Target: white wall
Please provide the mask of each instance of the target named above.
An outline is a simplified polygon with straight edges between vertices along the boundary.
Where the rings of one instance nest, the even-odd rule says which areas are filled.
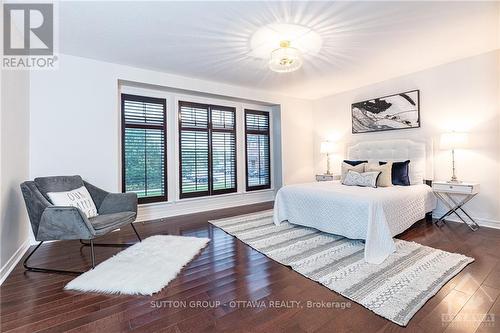
[[[20,183],[29,179],[29,71],[12,71],[2,70],[1,75],[0,151],[0,242],[1,246],[0,255],[0,284],[23,254],[29,245],[30,227],[20,189]]]
[[[500,108],[500,49],[497,53],[497,63],[496,67],[497,81],[497,108]],[[497,205],[500,210],[500,196],[498,196],[497,199]],[[498,28],[499,36],[500,38],[500,18]],[[498,156],[500,156],[500,143],[498,146]],[[498,189],[500,189],[500,178],[499,176],[498,183]],[[498,121],[499,121],[498,125],[500,130],[500,117],[498,117]],[[500,5],[499,7],[499,19],[500,17]]]
[[[312,132],[313,122],[312,118],[302,116],[302,110],[308,110],[311,102],[297,99],[285,99],[281,105],[282,137],[282,165],[285,185],[293,183],[306,182],[314,180],[314,163],[312,158],[313,152],[313,137]],[[308,145],[310,152],[304,149]]]
[[[166,87],[281,105],[282,163],[282,182],[286,184],[308,181],[313,178],[312,109],[312,102],[271,94],[267,92],[189,78],[61,54],[58,70],[32,72],[30,89],[31,111],[30,143],[31,147],[30,178],[46,175],[80,174],[90,181],[110,191],[120,191],[120,133],[119,80],[142,83],[161,88]],[[177,204],[175,209],[164,204],[154,204],[142,207],[140,214],[143,219],[167,216],[173,212],[184,213],[206,208],[215,209],[229,205],[236,205],[273,199],[272,193],[263,196],[257,193],[246,196],[234,196],[229,200],[222,197],[205,199],[206,206],[193,203],[185,199],[185,204]]]
[[[468,204],[472,216],[478,218],[482,224],[500,227],[500,171],[500,98],[498,66],[500,51],[495,51],[375,84],[320,99],[314,102],[314,163],[316,172],[324,172],[326,160],[319,152],[320,142],[325,139],[338,140],[340,146],[360,140],[380,140],[398,138],[410,138],[418,140],[433,140],[439,144],[439,135],[443,132],[453,130],[470,132],[471,144],[470,149],[457,151],[456,155],[458,178],[481,183],[481,194]],[[351,103],[414,89],[420,89],[421,111],[421,128],[366,134],[351,134]],[[434,180],[447,180],[451,173],[451,152],[439,150],[436,143],[434,151]],[[334,170],[338,172],[343,155],[342,151],[331,159]]]

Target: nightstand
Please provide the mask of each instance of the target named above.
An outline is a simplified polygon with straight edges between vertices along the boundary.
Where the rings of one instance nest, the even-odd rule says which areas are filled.
[[[325,174],[320,174],[315,176],[316,180],[316,181],[320,182],[324,181],[328,181],[339,180],[340,178],[340,176],[339,175],[329,174],[331,175]]]
[[[440,222],[445,223],[445,218],[453,214],[454,214],[473,231],[479,230],[479,226],[476,222],[463,208],[463,206],[478,194],[481,186],[477,183],[464,182],[460,183],[452,183],[444,181],[436,181],[432,183],[432,187],[435,194],[446,206],[450,210],[436,221],[436,225]],[[469,222],[467,222],[458,212],[460,211],[468,218]]]

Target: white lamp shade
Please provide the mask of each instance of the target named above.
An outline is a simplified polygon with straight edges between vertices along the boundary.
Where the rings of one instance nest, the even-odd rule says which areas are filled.
[[[335,145],[333,142],[327,141],[323,141],[325,142],[321,142],[320,149],[320,153],[324,154],[329,153],[331,153],[335,151]]]
[[[447,133],[443,133],[441,136],[440,141],[440,148],[443,149],[447,150],[461,148],[466,148],[469,140],[468,133],[462,132],[451,132]]]

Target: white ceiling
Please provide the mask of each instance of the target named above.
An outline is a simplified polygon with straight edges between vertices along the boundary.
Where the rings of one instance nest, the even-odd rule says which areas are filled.
[[[243,86],[306,98],[315,98],[369,84],[499,48],[499,2],[489,2],[313,2],[138,2],[62,2],[59,7],[60,23],[59,29],[61,53],[97,59],[203,79]],[[283,74],[271,72],[265,60],[252,57],[249,48],[251,35],[262,26],[276,22],[300,24],[312,28],[323,37],[323,45],[318,55],[306,58],[303,66],[298,72]]]

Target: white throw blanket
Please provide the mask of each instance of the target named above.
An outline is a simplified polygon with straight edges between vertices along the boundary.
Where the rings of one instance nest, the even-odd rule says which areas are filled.
[[[274,223],[277,225],[286,220],[294,224],[311,227],[326,232],[344,236],[353,239],[365,239],[365,260],[370,263],[381,264],[395,249],[394,236],[409,228],[412,224],[424,218],[426,213],[432,211],[436,206],[436,199],[430,187],[423,184],[408,186],[396,186],[384,188],[369,188],[343,185],[338,182],[318,182],[285,186],[278,191],[274,207]]]

